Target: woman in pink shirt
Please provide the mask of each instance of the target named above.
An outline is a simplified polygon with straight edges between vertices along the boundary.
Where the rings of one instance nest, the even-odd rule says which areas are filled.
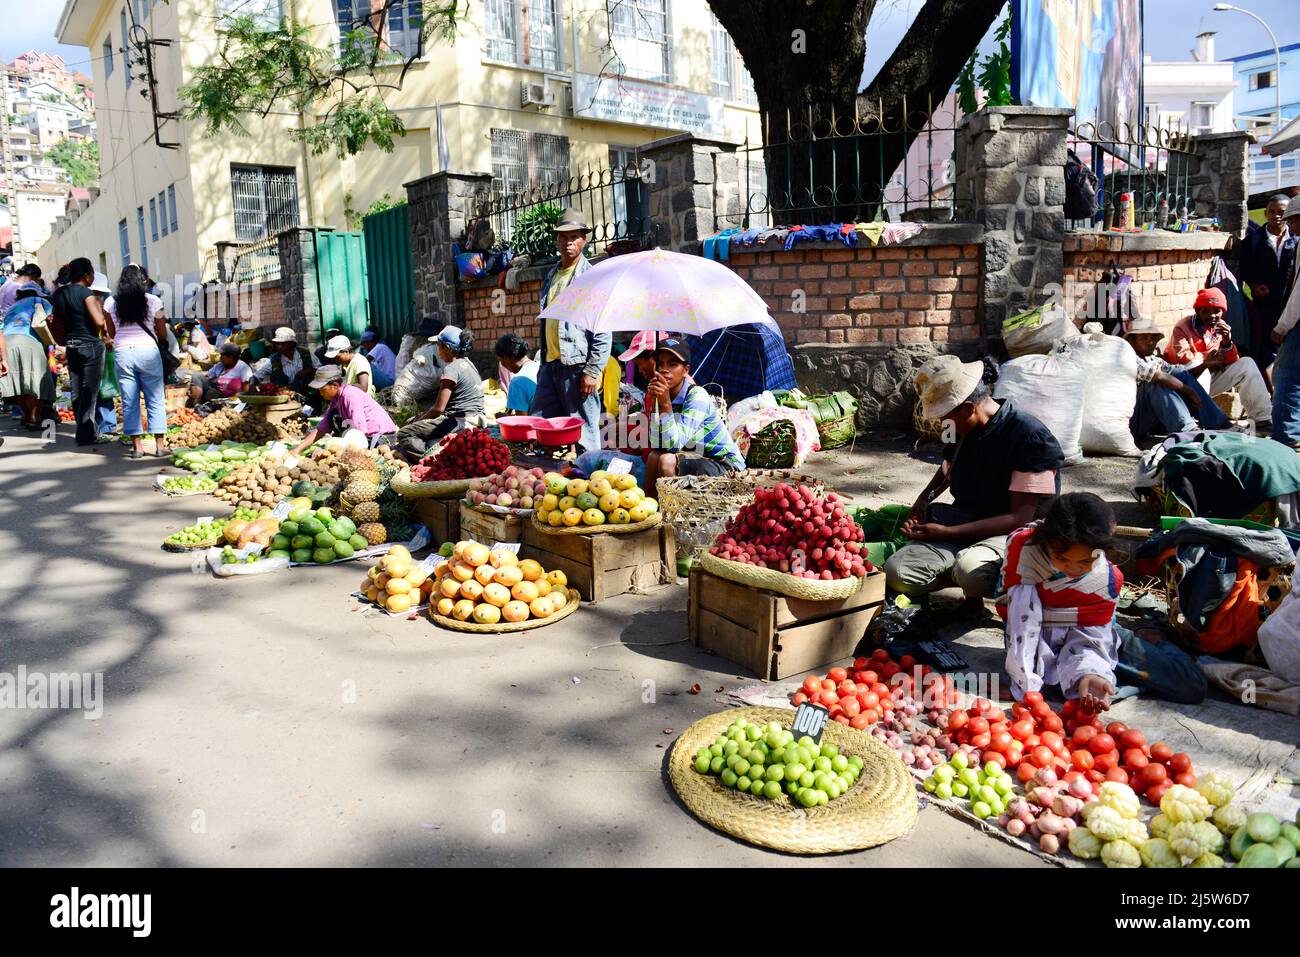
[[[385,409],[361,388],[343,382],[341,368],[336,365],[326,365],[317,369],[315,377],[307,388],[317,391],[329,403],[316,429],[308,433],[303,440],[289,455],[296,456],[331,431],[331,423],[337,419],[340,433],[356,428],[375,444],[377,438],[396,435],[397,427]]]
[[[147,277],[139,266],[132,264],[122,270],[114,295],[105,303],[105,311],[112,318],[115,329],[113,349],[121,393],[125,434],[131,437],[133,448],[130,458],[137,459],[143,457],[141,405],[143,399],[150,429],[155,437],[157,457],[172,455],[165,442],[166,414],[164,395],[165,372],[158,344],[166,342],[166,326],[160,299],[148,293]]]

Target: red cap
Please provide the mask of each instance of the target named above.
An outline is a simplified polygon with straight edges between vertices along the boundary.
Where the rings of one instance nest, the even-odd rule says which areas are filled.
[[[1227,310],[1227,303],[1225,294],[1220,290],[1216,288],[1206,288],[1199,291],[1194,302],[1193,308],[1212,307],[1217,307],[1226,312]]]

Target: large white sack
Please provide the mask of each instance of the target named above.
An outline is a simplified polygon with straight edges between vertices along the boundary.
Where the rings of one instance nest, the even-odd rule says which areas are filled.
[[[1140,454],[1129,428],[1137,397],[1137,355],[1122,338],[1097,333],[1068,339],[1059,348],[1081,364],[1085,370],[1083,412],[1080,439],[1081,448],[1087,453],[1136,457]]]
[[[1300,684],[1300,574],[1294,574],[1292,590],[1283,600],[1275,611],[1261,624],[1258,634],[1258,644],[1271,671],[1289,681]]]
[[[1049,303],[1007,318],[1003,323],[1001,334],[1008,354],[1015,357],[1033,354],[1049,354],[1060,339],[1077,336],[1080,332],[1063,308]]]
[[[1066,464],[1076,464],[1084,459],[1080,439],[1082,420],[1085,371],[1081,364],[1066,354],[1039,355],[1035,354],[1012,359],[1002,364],[994,391],[995,398],[1013,400],[1021,411],[1034,416],[1050,430],[1062,448]]]

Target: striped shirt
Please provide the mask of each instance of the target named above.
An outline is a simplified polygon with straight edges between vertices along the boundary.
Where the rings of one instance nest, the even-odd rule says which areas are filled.
[[[1012,587],[1022,584],[1035,584],[1042,609],[1042,625],[1047,626],[1080,627],[1107,625],[1113,620],[1117,602],[1123,583],[1123,575],[1102,553],[1095,560],[1092,568],[1083,576],[1071,577],[1054,567],[1046,549],[1029,541],[1040,522],[1036,521],[1012,533],[1007,540],[1008,549],[997,590],[996,607],[999,614],[1005,621],[1008,616],[1008,593]]]
[[[687,383],[672,401],[674,412],[666,414],[657,412],[650,415],[651,443],[653,448],[666,452],[696,451],[707,458],[716,460],[729,469],[744,470],[745,462],[716,405],[706,390],[699,386]]]

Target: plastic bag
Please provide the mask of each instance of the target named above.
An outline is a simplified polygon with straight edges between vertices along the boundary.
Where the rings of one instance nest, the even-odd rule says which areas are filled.
[[[1260,650],[1272,671],[1276,674],[1295,684],[1300,684],[1300,573],[1293,573],[1292,590],[1282,601],[1278,607],[1260,626],[1257,638]]]
[[[392,388],[392,401],[395,406],[419,406],[431,404],[436,395],[443,367],[436,345],[427,345],[415,350],[411,360],[398,375]]]
[[[931,614],[924,606],[915,604],[901,604],[896,599],[895,603],[890,604],[873,620],[868,633],[870,640],[878,647],[888,647],[890,642],[902,640],[909,642],[915,642],[935,638],[936,630]]]
[[[1141,455],[1129,428],[1137,397],[1137,355],[1123,339],[1098,333],[1066,340],[1058,349],[1080,363],[1084,369],[1084,410],[1081,422],[1080,445],[1085,452],[1132,457]]]
[[[1008,353],[1013,357],[1034,354],[1048,354],[1058,340],[1078,335],[1078,330],[1065,311],[1058,306],[1047,304],[1009,317],[1003,322],[1001,334]]]
[[[103,372],[100,380],[98,394],[100,400],[111,400],[120,398],[121,394],[116,367],[114,349],[106,349],[105,354]]]
[[[1085,380],[1086,373],[1082,364],[1063,352],[1052,355],[1029,355],[1010,360],[1001,366],[994,392],[996,398],[1014,400],[1021,410],[1030,413],[1050,430],[1062,448],[1066,464],[1076,464],[1084,459],[1079,439],[1082,427]]]
[[[727,427],[730,433],[735,437],[739,429],[750,416],[763,409],[777,408],[777,402],[771,391],[765,391],[757,395],[738,401],[729,407],[727,414]]]
[[[287,570],[290,566],[290,559],[281,557],[264,558],[249,564],[224,564],[222,558],[224,546],[211,546],[206,552],[206,560],[213,573],[219,577],[229,577],[258,575]]]

